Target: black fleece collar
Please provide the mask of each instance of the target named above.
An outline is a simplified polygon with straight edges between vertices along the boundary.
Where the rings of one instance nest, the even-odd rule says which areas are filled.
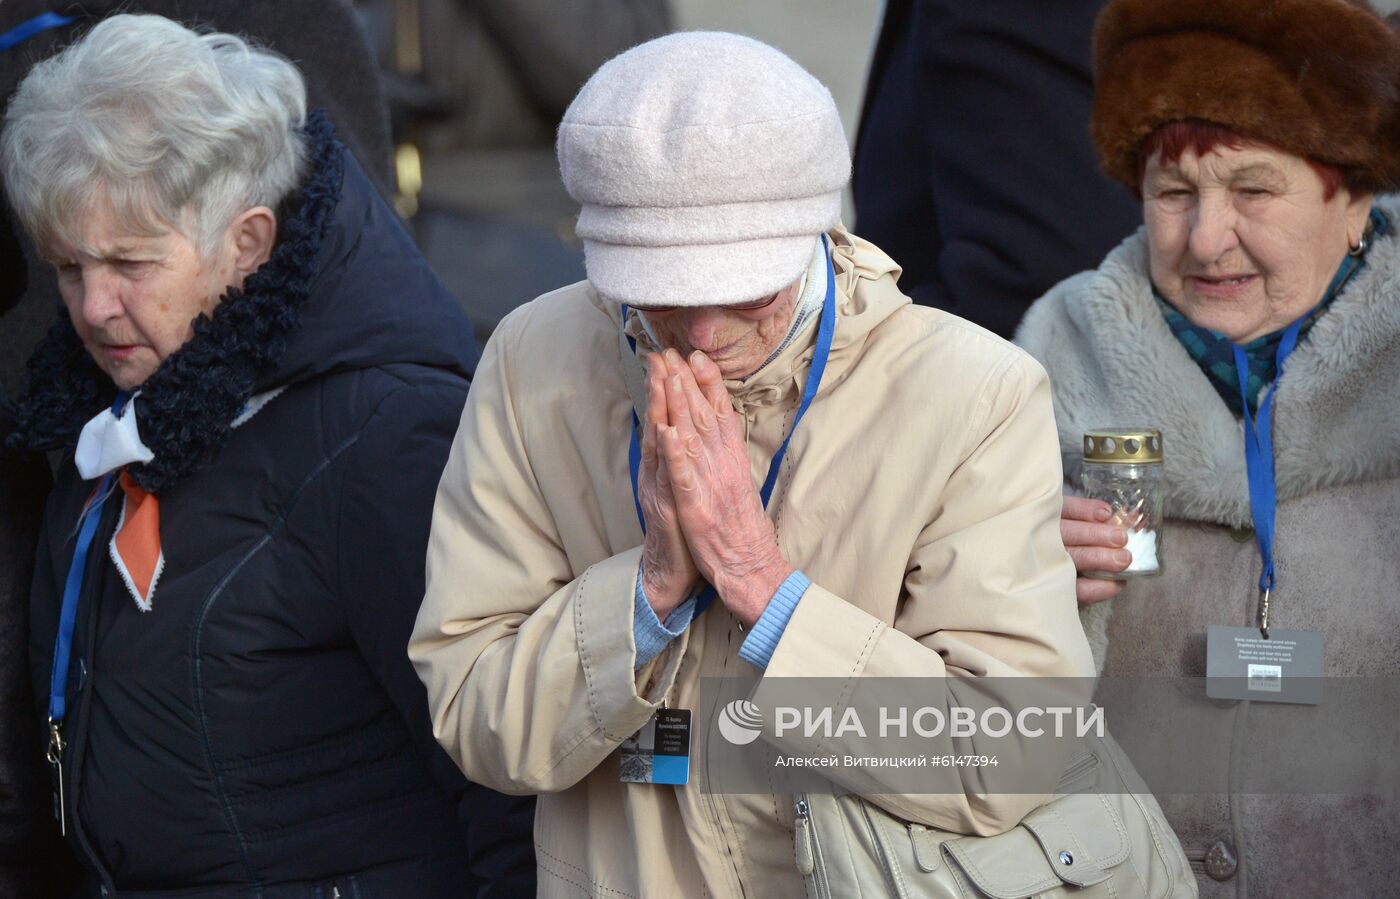
[[[242,290],[229,290],[210,314],[195,319],[192,338],[166,359],[141,388],[136,407],[142,440],[154,452],[153,462],[129,467],[133,479],[148,492],[158,493],[208,462],[226,441],[232,424],[260,380],[274,371],[299,323],[315,277],[317,255],[341,195],[344,170],[343,151],[323,110],[315,110],[308,119],[309,173],[295,197],[295,208],[280,221],[277,241],[268,262],[247,279]],[[115,387],[90,357],[62,307],[59,318],[29,360],[25,388],[17,404],[18,427],[9,444],[36,450],[73,449],[84,424],[113,402]]]

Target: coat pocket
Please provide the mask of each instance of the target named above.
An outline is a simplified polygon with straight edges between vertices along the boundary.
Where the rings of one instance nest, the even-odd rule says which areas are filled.
[[[1060,888],[1072,890],[1075,897],[1144,895],[1126,890],[1121,882],[1109,886],[1115,870],[1130,854],[1122,818],[1108,797],[1088,794],[1065,796],[1029,814],[1018,827],[996,837],[952,839],[942,844],[945,852],[982,895],[998,899],[1020,899]]]
[[[993,837],[965,836],[902,820],[857,796],[804,795],[799,802],[796,830],[798,868],[808,883],[808,896],[915,899],[1106,899],[1130,896],[1140,899],[1185,899],[1196,896],[1196,886],[1180,847],[1155,801],[1109,736],[1094,741],[1065,769],[1056,798],[1027,815],[1017,827]]]

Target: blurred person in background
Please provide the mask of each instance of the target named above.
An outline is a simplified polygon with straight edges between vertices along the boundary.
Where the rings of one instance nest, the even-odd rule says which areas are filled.
[[[35,697],[45,719],[59,822],[87,871],[88,895],[315,896],[517,896],[534,888],[530,803],[468,785],[431,738],[425,697],[404,652],[423,588],[423,559],[432,501],[478,354],[469,326],[321,110],[308,115],[303,76],[286,59],[226,34],[198,34],[159,16],[105,18],[70,48],[32,68],[9,103],[0,150],[6,192],[29,239],[56,269],[65,309],[31,360],[12,443],[31,450],[61,450],[65,456],[45,513],[33,584],[29,649]]]
[[[610,57],[672,28],[671,4],[666,0],[359,0],[384,66],[402,172],[400,210],[412,218],[415,237],[438,273],[459,298],[481,337],[487,336],[505,314],[536,295],[583,276],[582,254],[571,225],[576,209],[558,181],[552,143],[563,111],[588,76]]]
[[[1324,645],[1315,678],[1400,675],[1400,612],[1394,586],[1400,539],[1395,513],[1400,487],[1400,202],[1376,195],[1400,183],[1400,39],[1363,4],[1337,0],[1110,0],[1096,26],[1093,135],[1105,170],[1141,200],[1142,225],[1092,270],[1063,281],[1030,309],[1016,339],[1049,370],[1066,470],[1075,489],[1085,431],[1131,422],[1162,430],[1168,516],[1162,576],[1128,582],[1080,578],[1079,592],[1096,661],[1109,678],[1204,677],[1211,626],[1312,632]],[[1247,795],[1238,788],[1268,770],[1259,747],[1278,745],[1280,728],[1315,721],[1308,706],[1212,701],[1197,692],[1190,699],[1240,760],[1238,769],[1199,772],[1234,792],[1158,795],[1192,862],[1204,897],[1375,896],[1392,894],[1400,877],[1400,804],[1393,795]],[[1131,561],[1122,524],[1110,523],[1106,503],[1067,497],[1062,532],[1080,571],[1123,571]],[[1316,726],[1304,744],[1282,748],[1311,755],[1323,735]],[[1284,679],[1309,677],[1305,669],[1288,669]]]
[[[423,82],[435,91],[443,106],[441,120],[425,134],[428,149],[552,147],[559,121],[580,87],[602,63],[629,48],[671,30],[672,16],[668,0],[574,0],[565,4],[552,0],[418,0]],[[394,6],[392,0],[367,0],[363,7]]]
[[[1140,220],[1134,203],[1098,171],[1086,125],[1092,96],[1089,37],[1102,0],[1047,4],[1036,0],[998,0],[970,3],[957,0],[888,0],[869,76],[855,155],[854,189],[858,230],[902,262],[901,287],[917,303],[946,309],[1009,339],[1030,304],[1058,281],[1095,263]]]
[[[513,311],[489,341],[439,489],[429,547],[427,592],[409,650],[429,693],[436,735],[471,778],[509,792],[540,792],[537,830],[542,896],[799,896],[804,890],[794,857],[793,805],[786,795],[706,795],[700,784],[621,783],[618,748],[661,708],[698,709],[703,677],[763,675],[759,688],[787,677],[925,676],[934,706],[986,675],[1085,677],[1092,667],[1075,610],[1072,567],[1058,536],[1061,473],[1043,370],[1004,341],[947,313],[915,306],[896,288],[897,263],[838,223],[851,157],[831,92],[789,58],[762,43],[732,34],[689,32],[652,40],[604,64],[573,101],[558,134],[563,181],[578,202],[589,277]],[[965,794],[872,796],[898,815],[959,833],[1001,833],[1045,798],[985,793],[970,785]],[[813,739],[784,749],[810,755]]]

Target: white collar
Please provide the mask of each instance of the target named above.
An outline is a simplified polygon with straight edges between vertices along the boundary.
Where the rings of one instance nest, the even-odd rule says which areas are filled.
[[[140,438],[135,399],[141,394],[138,390],[125,404],[119,417],[109,408],[95,416],[83,427],[75,452],[75,464],[83,480],[92,480],[132,463],[148,463],[154,459],[154,453]],[[237,428],[249,420],[285,389],[285,385],[251,397],[231,424],[231,428]]]

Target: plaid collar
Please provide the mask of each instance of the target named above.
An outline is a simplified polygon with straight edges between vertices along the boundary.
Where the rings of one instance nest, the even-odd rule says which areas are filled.
[[[1169,327],[1178,340],[1207,376],[1213,387],[1234,414],[1242,415],[1238,376],[1235,367],[1232,342],[1223,334],[1194,324],[1162,298],[1153,285],[1153,294]],[[1276,353],[1286,327],[1241,345],[1249,362],[1248,396],[1251,414],[1257,410],[1257,401],[1264,388],[1276,379]],[[1299,337],[1300,345],[1312,326],[1365,264],[1365,253],[1359,256],[1346,255],[1319,303],[1304,315]],[[1370,216],[1368,244],[1388,232],[1389,222],[1379,210],[1373,207]]]

